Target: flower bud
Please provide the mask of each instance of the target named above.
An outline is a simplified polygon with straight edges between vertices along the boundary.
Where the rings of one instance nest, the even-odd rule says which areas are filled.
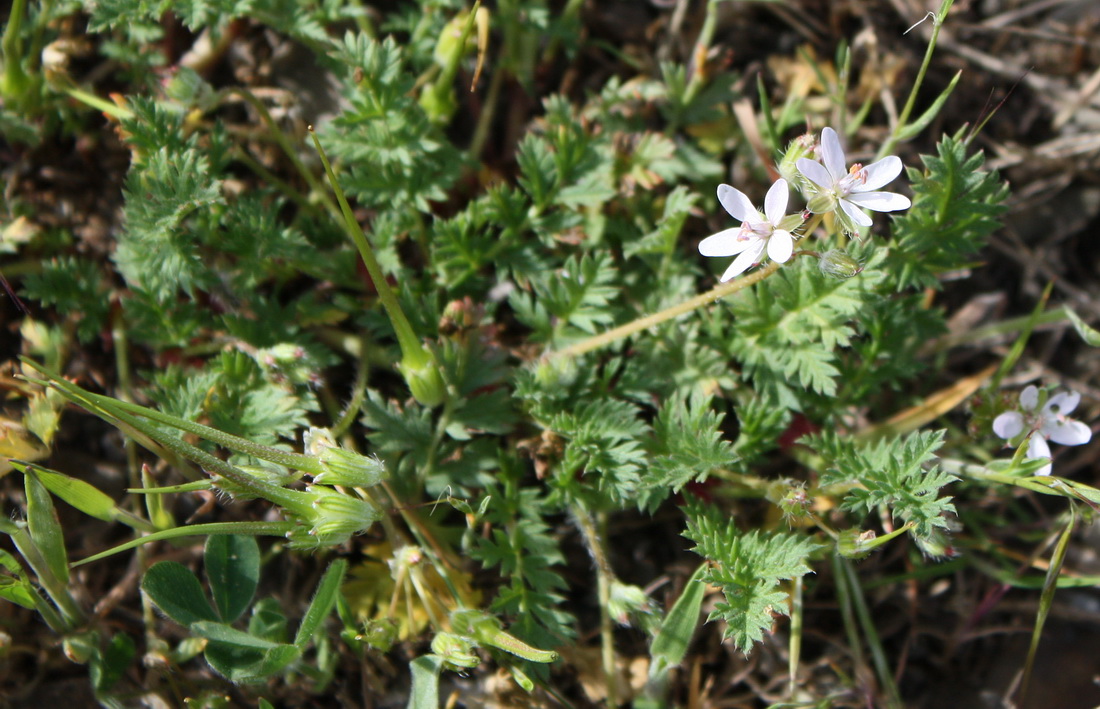
[[[409,364],[410,357],[406,357],[399,367],[415,399],[424,406],[433,408],[443,402],[445,394],[445,385],[433,357],[428,357],[426,362],[418,364]]]
[[[503,630],[502,624],[497,618],[482,611],[474,609],[460,609],[451,614],[452,629],[456,632],[468,637],[481,646],[494,647],[530,661],[543,663],[552,662],[558,658],[557,652],[541,650],[526,644]],[[433,651],[435,651],[435,643],[433,639]]]
[[[835,194],[831,191],[826,191],[818,189],[810,194],[807,198],[807,209],[814,214],[822,214],[831,212],[837,209],[838,200]]]
[[[317,457],[325,469],[322,473],[314,475],[314,482],[327,485],[339,485],[365,488],[378,484],[383,478],[386,472],[383,463],[376,458],[369,457],[338,447],[329,430],[320,428],[311,427],[304,437],[305,449],[307,454]]]
[[[863,266],[856,260],[842,250],[832,249],[821,255],[819,262],[819,267],[822,273],[838,279],[847,279],[855,276],[862,272]]]
[[[434,637],[431,644],[432,652],[443,658],[446,663],[457,667],[474,668],[480,663],[480,659],[473,651],[476,646],[472,640],[451,633],[441,632]]]
[[[356,639],[366,643],[371,647],[384,653],[389,651],[397,640],[399,627],[398,621],[390,616],[381,619],[369,620],[365,625],[363,631]]]
[[[853,559],[862,559],[869,555],[875,546],[876,534],[873,530],[863,531],[856,529],[850,529],[842,532],[837,543],[837,550],[843,557]]]
[[[795,186],[801,191],[808,181],[797,168],[797,160],[801,158],[814,159],[815,139],[813,134],[809,133],[798,136],[790,142],[777,166],[780,176],[790,184]]]
[[[98,652],[98,635],[93,631],[65,636],[62,645],[64,654],[69,660],[77,664],[84,664],[90,661]]]
[[[535,377],[538,384],[547,389],[568,387],[576,380],[578,369],[574,358],[565,356],[541,358],[535,366]]]
[[[292,531],[288,536],[293,546],[298,547],[333,546],[344,543],[353,535],[365,531],[382,517],[382,512],[370,501],[349,495],[339,493],[328,488],[310,486],[305,493],[312,498],[309,513],[299,518],[305,527]]]
[[[801,519],[807,515],[812,500],[807,495],[805,487],[801,484],[794,484],[779,502],[778,505],[783,514],[784,518],[789,520],[794,519]]]

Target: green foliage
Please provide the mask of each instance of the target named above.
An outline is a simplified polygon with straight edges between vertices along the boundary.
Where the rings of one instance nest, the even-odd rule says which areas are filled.
[[[934,464],[936,451],[944,444],[944,431],[915,432],[907,437],[885,439],[874,444],[862,443],[830,433],[823,433],[805,442],[824,457],[826,462],[822,485],[852,485],[841,506],[863,517],[881,509],[889,510],[893,517],[914,525],[912,533],[917,539],[930,540],[936,531],[951,528],[947,516],[956,514],[951,498],[942,495],[942,488],[958,479]]]
[[[215,535],[208,538],[204,555],[206,576],[214,601],[213,607],[203,592],[200,582],[187,568],[177,562],[161,561],[149,568],[142,581],[142,588],[162,612],[207,641],[203,655],[214,671],[235,682],[257,682],[286,669],[301,658],[302,652],[310,642],[322,642],[316,638],[321,623],[335,605],[337,592],[346,568],[346,561],[337,561],[331,565],[320,583],[315,597],[306,612],[294,642],[289,644],[285,636],[285,619],[270,600],[257,603],[246,632],[232,626],[250,607],[259,581],[260,551],[253,536]]]
[[[202,652],[211,668],[234,683],[306,676],[321,688],[346,661],[348,648],[331,645],[323,624],[339,604],[347,647],[388,653],[400,626],[408,644],[427,626],[434,651],[411,662],[412,706],[435,706],[442,669],[477,666],[486,656],[508,668],[519,687],[552,686],[549,666],[505,646],[513,638],[542,650],[590,640],[590,615],[654,632],[643,555],[658,547],[681,569],[683,545],[657,535],[683,530],[705,562],[659,628],[646,700],[660,705],[672,665],[685,659],[708,583],[724,594],[710,616],[746,654],[790,608],[790,581],[812,572],[822,551],[888,511],[931,556],[953,530],[956,499],[943,493],[975,446],[961,430],[923,431],[870,443],[861,430],[921,400],[935,381],[928,343],[945,331],[945,313],[925,302],[946,272],[969,268],[1003,214],[1008,189],[959,136],[945,138],[910,174],[913,208],[875,221],[890,236],[813,232],[780,269],[748,287],[574,355],[592,337],[682,303],[710,286],[722,264],[699,259],[696,246],[706,232],[731,226],[712,196],[718,180],[764,175],[738,95],[740,75],[714,47],[715,2],[710,2],[696,53],[650,66],[588,34],[579,4],[524,0],[483,4],[491,32],[484,76],[475,83],[472,51],[444,81],[435,49],[470,4],[456,0],[390,4],[269,0],[84,0],[90,37],[111,76],[64,76],[79,100],[111,115],[130,162],[113,251],[64,232],[4,242],[4,250],[42,258],[17,270],[33,314],[22,332],[28,348],[58,373],[27,363],[28,387],[42,384],[107,420],[166,462],[143,479],[158,529],[88,483],[15,461],[26,477],[27,522],[0,522],[19,555],[0,550],[0,598],[35,611],[85,657],[98,693],[120,683],[135,652],[131,638],[98,631],[70,592],[65,532],[53,511],[52,494],[97,520],[151,532],[105,553],[194,533],[171,522],[174,495],[216,491],[224,498],[267,501],[202,511],[233,520],[204,524],[206,585],[182,563],[158,562],[143,577],[144,592],[190,636],[164,657],[177,664]],[[282,536],[265,559],[323,547],[378,556],[377,573],[357,587],[390,620],[359,628],[340,593],[345,562],[329,563],[306,610],[256,596],[261,560],[255,541],[226,531]],[[381,272],[369,276],[319,180],[322,171],[296,137],[312,121]],[[330,81],[341,100],[319,110],[286,88],[278,61],[283,50],[302,54],[322,94]],[[413,397],[395,333],[425,347],[425,370],[438,377],[439,401]],[[7,103],[0,111],[0,134],[10,142],[48,141],[48,117],[20,114]],[[821,123],[810,97],[795,98],[762,121],[770,143],[796,125]],[[988,465],[981,473],[1045,494],[1096,496],[1083,486],[1051,488],[1028,478],[1029,464]],[[211,42],[214,65],[190,68],[176,52],[191,33]],[[843,251],[843,279],[823,272],[816,251]],[[601,69],[559,89],[548,82],[578,66]],[[882,133],[859,127],[878,111],[849,114],[852,140]],[[40,396],[32,419],[57,420],[61,407]],[[61,315],[47,337],[33,318],[47,307]],[[710,501],[675,509],[668,498],[699,493]],[[326,568],[303,556],[278,560],[296,570]],[[23,197],[2,218],[28,215],[35,203]],[[426,92],[437,89],[455,98],[442,110]],[[115,107],[99,95],[107,85],[126,97]],[[620,546],[624,521],[643,531]],[[52,32],[59,15],[23,37]],[[836,86],[829,107],[851,105]],[[246,74],[256,96],[233,83]],[[40,46],[18,66],[34,67]],[[287,619],[305,611],[296,633]]]
[[[532,281],[533,292],[515,291],[510,301],[518,319],[532,328],[536,341],[560,341],[578,338],[581,334],[564,327],[569,325],[584,333],[594,333],[598,326],[605,325],[613,321],[611,302],[619,293],[611,284],[615,278],[615,269],[607,255],[598,255],[594,257],[569,258],[560,272],[543,274]]]
[[[24,280],[23,291],[24,297],[54,306],[62,313],[74,317],[76,334],[81,343],[88,343],[107,327],[111,303],[107,286],[103,281],[99,265],[87,259],[70,256],[61,256],[44,264],[40,273],[30,275]]]
[[[947,271],[961,267],[984,245],[991,234],[1000,227],[999,217],[1007,210],[1008,187],[995,172],[983,171],[984,156],[980,151],[967,156],[967,143],[961,141],[961,133],[953,137],[946,136],[937,144],[937,156],[923,155],[924,172],[910,167],[909,174],[915,195],[914,206],[896,219],[895,234],[896,246],[891,250],[889,270],[898,290],[910,287],[939,287],[939,276]]]
[[[881,257],[868,262],[859,277],[843,280],[828,277],[810,260],[801,260],[777,274],[765,288],[756,289],[732,300],[731,306],[737,327],[731,334],[729,347],[744,364],[746,375],[751,377],[756,387],[793,408],[800,408],[798,388],[829,396],[836,394],[840,372],[837,348],[847,347],[856,333],[852,321],[866,306],[880,298],[874,288],[882,280]]]
[[[728,468],[736,463],[737,457],[731,444],[725,440],[719,428],[722,422],[722,416],[711,410],[709,400],[701,395],[691,397],[673,396],[665,402],[653,423],[653,435],[650,447],[649,469],[644,481],[644,492],[639,501],[641,506],[653,510],[670,492],[679,492],[688,482],[705,480],[713,469]]]
[[[703,582],[717,585],[722,591],[726,602],[717,603],[708,620],[723,620],[727,625],[725,636],[731,639],[739,650],[747,654],[773,622],[773,614],[788,615],[788,594],[781,586],[781,582],[811,573],[810,557],[822,547],[811,538],[797,533],[765,533],[759,530],[743,533],[737,529],[737,525],[718,508],[692,504],[686,508],[688,525],[685,536],[695,542],[694,551],[710,561],[711,565],[702,577]]]
[[[520,487],[521,478],[518,461],[504,460],[501,467],[500,483],[489,486],[486,493],[490,503],[486,508],[485,521],[493,527],[491,536],[477,536],[475,545],[469,548],[470,555],[487,568],[496,568],[509,582],[500,588],[490,607],[495,612],[514,619],[509,626],[521,638],[540,647],[557,647],[575,635],[572,616],[562,608],[567,583],[554,567],[565,563],[558,541],[544,517],[555,508],[533,487]]]

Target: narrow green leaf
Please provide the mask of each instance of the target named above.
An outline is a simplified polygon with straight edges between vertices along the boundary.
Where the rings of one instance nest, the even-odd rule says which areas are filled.
[[[49,491],[43,484],[37,473],[29,469],[24,472],[25,488],[27,503],[27,521],[31,539],[40,552],[51,572],[60,583],[67,584],[69,579],[69,570],[67,553],[64,544],[64,533],[56,514]]]
[[[322,623],[332,610],[336,603],[340,590],[340,586],[347,569],[347,561],[341,558],[330,565],[320,583],[312,601],[303,619],[293,644],[300,648],[304,648],[319,629]]]
[[[910,140],[921,133],[941,111],[947,99],[953,91],[961,77],[962,70],[959,70],[948,85],[922,115],[915,120],[909,123],[899,132],[898,139],[902,141]]]
[[[214,604],[222,620],[228,623],[235,621],[245,612],[252,600],[258,584],[260,567],[260,549],[253,535],[211,535],[207,540],[204,553],[205,573],[214,600]]]
[[[1077,522],[1076,508],[1070,506],[1070,518],[1060,535],[1049,565],[1040,598],[1038,610],[1024,670],[1019,704],[1026,706],[1030,687],[1030,681],[1036,655],[1046,620],[1053,604],[1053,600],[1070,541]]]
[[[650,648],[650,656],[654,662],[651,666],[651,678],[655,667],[662,665],[664,670],[682,662],[694,632],[699,623],[702,600],[705,596],[706,584],[701,580],[707,568],[707,564],[703,563],[687,582],[680,597],[666,616]]]
[[[1078,333],[1087,344],[1094,347],[1100,347],[1100,332],[1087,324],[1071,309],[1067,306],[1063,306],[1067,316]]]
[[[416,658],[409,664],[412,676],[412,687],[407,709],[438,709],[439,704],[438,695],[438,682],[443,660],[440,656],[432,654]]]
[[[118,521],[141,531],[152,531],[153,527],[150,523],[117,506],[113,498],[87,482],[50,469],[13,460],[11,463],[14,468],[25,473],[32,470],[46,488],[53,494],[71,506],[90,516],[107,522]]]
[[[247,648],[252,648],[266,651],[280,646],[280,644],[269,641],[233,627],[221,622],[204,620],[196,620],[189,625],[190,630],[196,634],[209,640]]]
[[[164,530],[135,539],[105,551],[75,562],[73,566],[78,566],[96,561],[150,542],[173,539],[190,536],[201,536],[219,534],[244,534],[274,536],[285,536],[297,526],[292,522],[228,522],[193,525]]]
[[[171,561],[163,561],[155,564],[147,571],[142,581],[142,588],[162,612],[182,625],[187,626],[200,621],[218,621],[217,615],[204,594],[198,578],[188,569],[180,563]]]

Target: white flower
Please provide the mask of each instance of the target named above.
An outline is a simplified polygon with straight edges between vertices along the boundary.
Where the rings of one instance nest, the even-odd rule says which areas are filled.
[[[704,239],[699,245],[699,251],[703,256],[714,257],[738,256],[720,278],[722,282],[728,281],[762,260],[764,250],[772,260],[783,263],[791,258],[795,238],[789,230],[802,221],[798,215],[786,218],[786,209],[789,196],[788,183],[783,179],[778,179],[771,187],[765,197],[763,215],[758,211],[743,193],[729,185],[723,184],[718,187],[717,194],[719,201],[729,214],[743,223],[740,227],[723,230]]]
[[[1085,424],[1067,417],[1077,406],[1081,398],[1080,394],[1071,391],[1054,395],[1040,408],[1039,389],[1032,385],[1024,389],[1019,398],[1021,411],[1008,411],[997,416],[992,425],[995,434],[1007,440],[1015,438],[1026,431],[1031,431],[1026,457],[1030,459],[1050,458],[1050,449],[1046,439],[1065,445],[1079,445],[1090,442],[1092,430]],[[1039,475],[1051,475],[1052,466],[1048,463],[1035,474]]]
[[[872,224],[872,219],[862,212],[861,208],[882,212],[891,212],[905,209],[911,206],[910,200],[902,195],[889,192],[876,191],[898,177],[903,166],[899,157],[889,156],[864,167],[858,163],[852,165],[850,170],[846,168],[845,156],[836,132],[827,126],[821,133],[821,155],[824,164],[805,158],[799,158],[796,163],[798,170],[816,186],[816,193],[809,200],[810,211],[817,213],[827,213],[839,207],[843,216],[856,225],[866,227]]]

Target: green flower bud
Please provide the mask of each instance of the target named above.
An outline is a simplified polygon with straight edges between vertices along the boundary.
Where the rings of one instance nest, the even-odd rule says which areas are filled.
[[[305,449],[307,454],[317,457],[324,468],[323,472],[314,476],[314,482],[327,485],[339,485],[366,488],[377,484],[382,480],[386,472],[383,463],[376,458],[369,457],[338,447],[328,429],[311,427],[304,437]]]
[[[339,493],[328,488],[311,486],[306,493],[312,499],[308,513],[299,516],[302,527],[291,532],[288,536],[293,546],[300,547],[334,546],[346,542],[351,536],[365,531],[381,518],[382,512],[370,501],[349,495]]]
[[[567,356],[542,358],[535,366],[535,376],[538,383],[542,386],[548,388],[562,388],[570,386],[577,378],[578,370],[575,359]]]
[[[66,636],[63,641],[63,652],[69,660],[77,664],[84,664],[90,661],[98,652],[98,635],[93,631]]]
[[[777,167],[781,177],[801,191],[808,181],[797,168],[797,160],[801,158],[814,159],[814,151],[816,142],[813,134],[808,133],[799,136],[790,142]]]
[[[863,266],[856,260],[842,250],[832,249],[821,255],[819,262],[819,267],[822,273],[840,279],[847,279],[855,276],[862,272]]]
[[[854,559],[862,559],[869,555],[875,546],[876,535],[873,530],[863,531],[856,529],[850,529],[841,533],[837,545],[838,552],[844,557]]]
[[[356,639],[365,642],[371,647],[384,653],[389,651],[397,640],[399,627],[396,618],[387,617],[381,619],[368,621],[364,626],[364,630]]]
[[[556,660],[558,656],[556,652],[541,650],[530,646],[502,630],[502,623],[495,617],[476,609],[460,609],[451,614],[452,630],[470,638],[480,645],[494,647],[530,661],[546,663]]]
[[[445,385],[433,357],[427,356],[422,363],[410,363],[411,357],[406,357],[399,366],[401,372],[415,399],[424,406],[432,408],[443,402],[445,394]]]
[[[835,194],[831,191],[823,191],[819,190],[811,194],[807,199],[807,209],[814,214],[822,214],[831,212],[837,209],[838,204],[838,200]],[[811,189],[816,188],[815,184]]]
[[[445,662],[456,667],[473,668],[480,664],[480,659],[473,651],[476,646],[472,640],[451,633],[441,632],[434,637],[431,644],[432,652],[443,658]]]
[[[812,501],[807,495],[804,485],[799,484],[794,484],[779,502],[778,505],[785,518],[790,519],[801,519],[807,515]]]

